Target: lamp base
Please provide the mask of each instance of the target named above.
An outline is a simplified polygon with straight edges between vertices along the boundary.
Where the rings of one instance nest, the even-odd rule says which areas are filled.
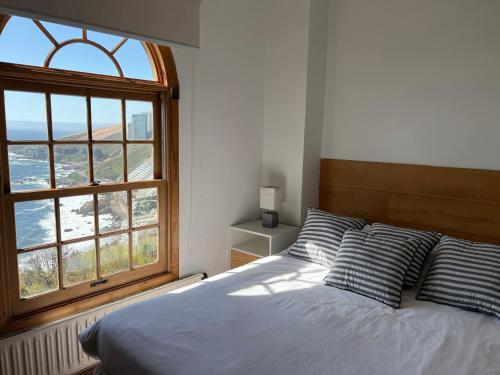
[[[279,213],[276,211],[269,211],[263,213],[262,221],[263,227],[270,228],[274,228],[278,226],[279,224]]]

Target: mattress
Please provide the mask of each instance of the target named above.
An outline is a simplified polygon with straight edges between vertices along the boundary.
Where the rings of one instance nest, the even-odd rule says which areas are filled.
[[[415,300],[416,290],[404,291],[401,309],[396,310],[363,296],[323,285],[322,280],[328,271],[324,267],[286,256],[271,256],[229,271],[191,286],[148,301],[129,306],[108,315],[84,332],[80,338],[85,351],[99,358],[108,374],[336,374],[377,375],[400,374],[500,374],[500,320],[492,316],[428,302]]]

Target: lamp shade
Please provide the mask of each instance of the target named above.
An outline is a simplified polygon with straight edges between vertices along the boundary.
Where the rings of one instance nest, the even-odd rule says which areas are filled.
[[[275,186],[261,186],[260,189],[260,208],[268,210],[276,210],[279,205],[279,187]]]

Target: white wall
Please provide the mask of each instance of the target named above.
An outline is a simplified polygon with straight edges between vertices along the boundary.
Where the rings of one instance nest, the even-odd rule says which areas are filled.
[[[259,217],[259,186],[263,183],[284,186],[285,200],[281,212],[281,222],[300,224],[304,205],[315,205],[317,201],[317,181],[321,144],[321,135],[328,8],[328,0],[203,0],[200,13],[200,50],[177,48],[174,52],[181,85],[180,126],[180,275],[198,272],[216,273],[229,269],[228,228],[231,224]]]
[[[218,273],[229,268],[228,244],[228,227],[233,223],[258,217],[259,212],[258,189],[261,177],[264,70],[265,31],[262,26],[265,14],[262,1],[236,0],[203,0],[200,11],[200,50],[173,49],[181,86],[180,118],[180,275],[198,272]]]
[[[317,207],[319,203],[319,177],[321,153],[321,145],[323,122],[326,69],[328,23],[329,0],[311,0],[308,45],[308,56],[306,102],[305,123],[303,139],[304,148],[303,153],[302,180],[301,209],[301,223],[304,219],[308,207]]]
[[[283,188],[283,202],[280,212],[280,221],[289,224],[298,225],[302,223],[307,207],[318,205],[319,171],[323,117],[324,91],[329,0],[267,0],[265,85],[263,159],[263,184],[277,185]]]
[[[500,55],[500,2],[485,0],[348,0],[203,0],[201,8],[201,50],[178,49],[174,51],[181,81],[181,177],[181,243],[180,256],[181,274],[203,271],[213,274],[229,268],[227,228],[233,223],[258,217],[258,186],[263,182],[285,187],[285,200],[281,213],[282,222],[300,224],[305,207],[317,204],[319,157],[500,169],[500,161]]]
[[[329,26],[327,84],[322,154],[326,158],[333,158],[494,169],[500,169],[500,2],[487,0],[377,0],[335,0],[331,2]]]
[[[306,99],[308,50],[308,37],[310,0],[267,0],[265,75],[264,125],[263,136],[263,167],[262,184],[267,185],[276,185],[282,187],[283,197],[282,207],[280,211],[280,221],[291,224],[299,224],[301,217],[302,173]]]

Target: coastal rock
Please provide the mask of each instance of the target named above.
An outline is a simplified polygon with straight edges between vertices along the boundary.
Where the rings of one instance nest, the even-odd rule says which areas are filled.
[[[74,212],[80,215],[85,216],[89,216],[93,215],[94,209],[94,205],[93,200],[92,200],[85,203],[78,209],[71,210]]]

